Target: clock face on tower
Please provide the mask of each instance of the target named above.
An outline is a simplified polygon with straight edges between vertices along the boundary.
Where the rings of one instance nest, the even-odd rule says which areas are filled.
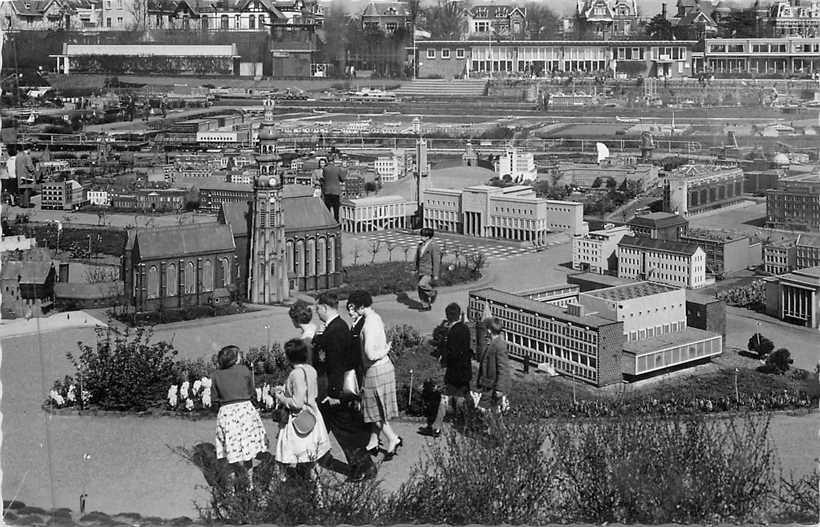
[[[269,179],[269,185],[270,187],[274,187],[278,186],[278,178],[273,176],[272,175]]]

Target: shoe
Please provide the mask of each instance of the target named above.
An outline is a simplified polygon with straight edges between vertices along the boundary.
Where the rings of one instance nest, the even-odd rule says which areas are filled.
[[[419,428],[418,433],[421,435],[436,438],[440,437],[441,433],[440,429],[434,429],[429,426]]]
[[[387,451],[384,456],[383,461],[389,461],[393,459],[398,453],[400,447],[403,446],[403,439],[399,436],[398,440],[395,446],[391,451]]]

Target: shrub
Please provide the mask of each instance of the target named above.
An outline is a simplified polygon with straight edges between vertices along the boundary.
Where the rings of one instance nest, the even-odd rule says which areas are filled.
[[[751,336],[747,344],[748,351],[755,353],[759,358],[764,359],[771,353],[774,348],[773,342],[766,337],[759,333]]]
[[[789,351],[784,348],[779,348],[767,357],[765,365],[761,367],[761,370],[767,373],[771,373],[779,375],[786,373],[790,368],[793,361]]]
[[[391,354],[394,361],[406,352],[413,349],[422,343],[422,338],[417,329],[413,326],[404,323],[392,325],[387,331],[387,339],[391,344]]]
[[[70,352],[65,355],[75,368],[77,379],[90,394],[92,401],[106,410],[144,410],[164,400],[168,388],[175,380],[175,357],[178,353],[168,342],[151,342],[152,330],[142,327],[133,330],[128,328],[121,331],[109,325],[109,328],[96,327],[97,342],[94,347],[79,341],[80,354],[76,356]]]
[[[354,485],[346,484],[326,473],[316,482],[296,477],[281,481],[276,464],[270,455],[263,456],[262,463],[253,471],[254,489],[249,489],[247,481],[235,476],[225,462],[216,459],[214,445],[200,444],[191,449],[179,448],[173,449],[176,453],[202,470],[208,484],[209,504],[197,506],[201,517],[209,522],[219,522],[232,524],[265,523],[280,525],[323,525],[372,523],[379,517],[383,500],[378,481],[372,480]]]
[[[777,485],[773,476],[774,452],[768,438],[769,417],[747,415],[724,420],[706,419],[702,417],[648,419],[626,418],[567,423],[552,428],[549,437],[551,451],[555,453],[558,470],[568,484],[562,489],[566,499],[564,507],[575,512],[575,520],[594,522],[691,523],[733,520],[754,521],[766,510],[766,502]]]
[[[202,357],[195,359],[179,359],[174,365],[174,378],[176,383],[182,383],[186,381],[191,382],[204,377],[210,377],[211,373],[215,370],[215,366],[211,361],[206,362]]]
[[[487,424],[488,432],[461,435],[452,430],[444,443],[434,447],[425,460],[415,467],[409,480],[387,501],[386,510],[391,523],[419,523],[463,525],[469,523],[482,525],[515,524],[542,524],[557,521],[555,465],[541,450],[545,437],[544,428],[538,423],[504,422],[492,418]]]

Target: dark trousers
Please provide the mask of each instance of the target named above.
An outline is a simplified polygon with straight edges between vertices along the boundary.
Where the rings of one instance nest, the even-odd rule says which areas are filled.
[[[370,427],[364,423],[362,413],[345,403],[335,406],[324,404],[320,406],[322,416],[328,429],[335,437],[346,457],[350,470],[350,475],[355,476],[366,472],[375,471],[376,467],[366,449],[370,436]]]
[[[336,194],[324,194],[323,198],[326,206],[333,214],[335,219],[338,221],[339,217],[340,201],[340,196]]]

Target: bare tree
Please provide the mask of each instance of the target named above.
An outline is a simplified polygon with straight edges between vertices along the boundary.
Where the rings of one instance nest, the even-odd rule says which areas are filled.
[[[409,254],[412,247],[411,245],[405,245],[401,247],[404,254],[404,258],[405,262],[409,261]]]
[[[358,261],[361,255],[361,248],[358,244],[354,244],[353,251],[352,253],[354,266],[358,265]]]
[[[369,250],[371,254],[371,259],[370,263],[374,263],[377,255],[381,247],[381,241],[379,240],[370,241]]]
[[[132,18],[130,25],[130,28],[134,31],[142,31],[146,30],[148,25],[147,22],[148,0],[128,0],[126,3],[126,11]]]
[[[470,271],[475,275],[480,273],[482,269],[486,266],[487,260],[486,254],[480,251],[476,251],[475,253],[471,254],[469,258],[470,266]]]
[[[455,258],[455,264],[457,268],[461,266],[461,260],[460,262],[461,254],[461,248],[457,245],[456,245],[453,250]]]
[[[389,241],[390,242],[386,242],[386,249],[388,253],[388,261],[392,263],[392,252],[396,249],[396,245],[395,242]]]

